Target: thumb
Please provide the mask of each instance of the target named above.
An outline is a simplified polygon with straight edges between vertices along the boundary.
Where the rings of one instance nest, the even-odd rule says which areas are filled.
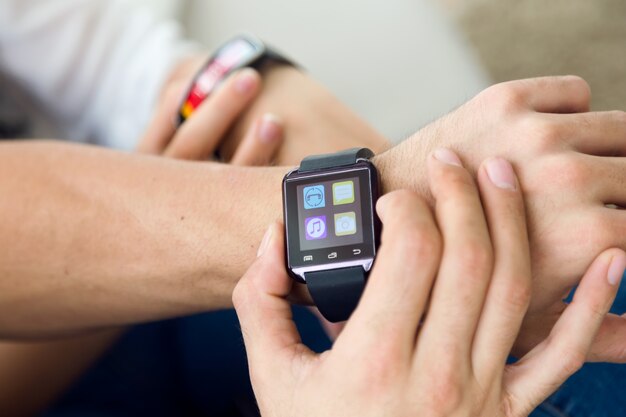
[[[249,362],[250,370],[253,380],[257,378],[275,378],[276,374],[285,370],[294,369],[292,362],[287,366],[287,361],[302,360],[315,354],[302,344],[300,336],[293,319],[291,307],[286,298],[291,289],[292,281],[287,275],[284,258],[284,241],[282,225],[276,222],[268,229],[259,248],[259,256],[237,285],[233,294],[233,301],[241,326]]]

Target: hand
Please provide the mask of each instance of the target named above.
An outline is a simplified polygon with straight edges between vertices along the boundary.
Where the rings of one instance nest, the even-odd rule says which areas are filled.
[[[546,336],[566,306],[563,300],[599,253],[610,247],[626,248],[626,212],[605,207],[609,204],[626,205],[626,112],[589,112],[590,90],[581,78],[569,76],[543,78],[510,82],[491,87],[455,111],[423,129],[410,139],[373,160],[380,170],[384,189],[411,188],[433,201],[428,188],[425,163],[426,155],[437,147],[444,146],[455,150],[461,154],[465,164],[473,174],[477,171],[480,161],[492,156],[500,156],[512,161],[518,173],[525,196],[534,282],[532,302],[514,353],[520,355],[530,350]],[[610,314],[606,319],[590,355],[589,360],[626,362],[626,319]]]
[[[279,116],[286,126],[285,136],[286,140],[278,152],[275,161],[277,165],[296,165],[306,156],[313,154],[326,153],[354,147],[369,146],[376,154],[390,148],[386,139],[344,105],[322,86],[304,73],[292,67],[278,65],[263,71],[263,88],[257,98],[235,122],[219,152],[226,162],[230,161],[246,134],[264,114],[271,113]],[[159,137],[172,137],[173,126],[169,122],[175,115],[183,95],[197,72],[206,60],[206,55],[198,55],[184,61],[177,66],[170,79],[162,100],[159,119],[163,122],[157,123],[153,130],[165,133],[155,135]]]
[[[137,151],[143,153],[160,154],[173,158],[197,160],[205,160],[212,157],[223,141],[227,132],[259,93],[261,86],[261,79],[257,72],[251,69],[245,69],[233,74],[218,90],[202,103],[194,114],[177,131],[174,125],[174,119],[181,101],[182,96],[188,85],[180,81],[174,82],[167,90],[144,137],[140,142]],[[269,165],[274,159],[276,153],[282,144],[283,136],[282,122],[274,115],[267,113],[260,116],[246,133],[230,160],[234,165]]]
[[[285,123],[285,142],[277,156],[277,163],[284,165],[298,165],[303,158],[312,154],[328,153],[355,147],[370,147],[376,154],[389,148],[389,142],[336,98],[331,93],[305,73],[288,66],[276,66],[263,72],[264,86],[262,92],[232,131],[222,150],[224,156],[228,158],[233,152],[243,134],[262,113],[270,112],[279,115]]]
[[[425,202],[409,191],[398,191],[382,197],[377,208],[384,227],[380,251],[360,304],[331,350],[318,356],[301,343],[286,297],[292,284],[284,269],[283,234],[279,224],[271,227],[259,250],[260,257],[238,284],[233,295],[248,354],[252,382],[262,415],[275,417],[302,416],[398,416],[417,415],[440,416],[525,416],[581,366],[595,335],[616,294],[621,274],[626,266],[626,253],[612,248],[598,257],[583,279],[576,296],[546,340],[513,366],[505,363],[528,306],[531,287],[531,271],[522,197],[512,166],[500,158],[487,161],[478,171],[479,195],[469,173],[460,166],[460,160],[451,151],[441,150],[428,160],[430,182],[436,201],[436,222]]]

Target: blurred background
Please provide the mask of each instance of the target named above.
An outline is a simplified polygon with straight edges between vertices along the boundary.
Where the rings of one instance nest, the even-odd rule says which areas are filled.
[[[189,35],[212,49],[234,34],[244,31],[255,33],[304,64],[309,72],[388,137],[399,139],[465,101],[490,83],[542,75],[575,74],[584,77],[591,85],[593,93],[593,108],[597,110],[623,109],[626,98],[626,3],[622,0],[396,0],[389,2],[370,0],[319,0],[312,2],[241,0],[143,0],[164,16],[172,16],[182,21]]]
[[[626,96],[626,80],[623,75],[626,64],[625,42],[626,38],[626,3],[622,0],[524,0],[396,0],[389,2],[370,0],[318,0],[314,2],[274,0],[134,0],[162,18],[179,20],[188,36],[204,45],[208,53],[237,33],[246,32],[256,34],[304,66],[308,72],[389,138],[399,140],[464,102],[491,83],[540,75],[577,74],[589,81],[593,90],[593,106],[594,110],[623,109]],[[0,96],[0,111],[11,112],[11,106],[3,106]],[[13,116],[4,114],[5,121]]]
[[[242,32],[253,33],[302,64],[309,73],[328,87],[336,95],[388,137],[399,140],[416,131],[419,127],[440,116],[470,98],[489,83],[488,77],[472,50],[436,2],[408,0],[385,2],[370,0],[320,0],[313,2],[274,0],[185,0],[141,0],[163,16],[177,17],[184,26],[187,34],[213,50],[231,37]]]

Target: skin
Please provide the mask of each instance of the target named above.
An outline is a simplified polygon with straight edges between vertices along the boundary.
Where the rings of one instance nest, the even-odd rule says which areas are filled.
[[[589,112],[590,90],[586,82],[578,77],[563,77],[549,77],[504,83],[491,87],[452,113],[438,120],[387,153],[379,165],[386,191],[401,188],[413,189],[432,203],[432,196],[426,181],[426,165],[414,161],[424,160],[430,151],[440,146],[448,147],[460,154],[469,171],[476,176],[480,162],[492,156],[505,157],[513,163],[519,175],[527,212],[533,275],[533,295],[531,305],[514,352],[521,356],[546,336],[566,306],[563,300],[598,254],[611,247],[626,248],[626,212],[606,205],[626,206],[626,113],[617,111],[607,112]],[[626,338],[624,318],[611,315],[605,320],[589,360],[626,361],[626,350],[623,342]]]
[[[429,183],[435,202],[434,216],[425,200],[410,191],[395,191],[381,198],[376,209],[383,223],[382,245],[362,300],[331,350],[317,355],[302,344],[287,298],[293,284],[284,268],[284,241],[281,224],[272,224],[258,250],[259,258],[235,287],[233,299],[241,323],[249,361],[251,378],[262,416],[271,417],[336,415],[347,416],[488,416],[519,417],[526,416],[583,364],[596,334],[616,294],[626,263],[626,253],[614,248],[601,254],[587,271],[574,298],[545,340],[513,366],[505,363],[529,305],[532,288],[530,253],[522,194],[511,165],[505,159],[490,159],[477,170],[478,189],[456,155],[448,150],[440,150],[428,158]],[[493,176],[494,164],[501,175]]]
[[[121,325],[229,307],[231,290],[253,258],[255,243],[260,240],[264,225],[281,217],[280,183],[288,168],[252,168],[174,161],[78,146],[31,142],[0,145],[1,192],[11,197],[0,202],[3,223],[0,244],[5,249],[0,255],[0,335],[16,338],[46,337],[113,325]],[[538,343],[563,311],[562,296],[575,284],[596,256],[609,247],[626,247],[623,212],[605,208],[604,203],[626,201],[623,180],[626,168],[621,158],[605,155],[621,155],[625,126],[623,113],[571,113],[588,109],[589,91],[585,82],[572,76],[513,82],[492,87],[456,111],[420,131],[404,143],[376,157],[373,161],[380,171],[385,192],[400,188],[413,189],[430,200],[423,161],[428,150],[443,143],[460,152],[471,173],[477,172],[476,158],[507,155],[519,171],[521,186],[525,193],[534,280],[533,301],[515,350],[522,353]],[[622,318],[609,315],[591,352],[591,360],[624,361],[626,326]],[[256,204],[240,205],[242,195]]]
[[[11,195],[0,206],[4,220],[0,243],[6,250],[0,257],[0,335],[15,338],[45,338],[230,306],[230,294],[236,282],[254,256],[254,245],[261,237],[263,225],[280,217],[281,205],[277,189],[287,168],[251,169],[214,164],[182,163],[50,142],[1,144],[2,195]],[[505,155],[516,165],[526,200],[533,272],[533,301],[514,350],[521,354],[540,343],[563,312],[562,296],[579,279],[595,255],[612,246],[625,247],[623,214],[605,207],[605,202],[624,206],[623,155],[624,117],[622,113],[588,113],[589,89],[582,80],[570,77],[522,81],[495,86],[444,118],[423,129],[403,144],[375,158],[386,192],[399,188],[412,189],[433,203],[423,162],[428,152],[441,144],[457,150],[473,175],[483,157]],[[384,149],[387,143],[369,128],[336,122],[327,130],[321,122],[335,114],[351,121],[357,120],[324,90],[310,85],[300,90],[309,94],[295,115],[314,114],[308,127],[306,118],[294,118],[298,134],[287,135],[295,156],[268,158],[275,164],[294,164],[309,151],[300,150],[320,138],[334,142],[345,137],[348,144],[380,140],[377,149]],[[174,137],[170,118],[158,117],[147,134],[142,152],[203,160],[212,154],[200,122],[187,125],[184,135]],[[610,315],[603,325],[588,358],[594,360],[625,361],[624,320]],[[248,115],[270,107],[251,106],[233,130],[225,127],[218,131],[252,133]],[[233,210],[242,194],[260,203],[242,210]],[[164,94],[164,105],[172,107],[174,87]],[[289,88],[304,79],[290,75]],[[220,195],[220,199],[198,199],[199,195]],[[114,331],[104,345],[116,339]],[[227,114],[233,110],[247,107],[227,107]],[[290,97],[286,92],[274,97]],[[221,225],[232,225],[226,232]],[[206,239],[219,234],[220,239]]]
[[[49,406],[68,388],[125,332],[124,327],[103,330],[91,331],[84,335],[60,338],[54,340],[37,342],[0,342],[0,387],[0,415],[17,417],[38,415]],[[161,121],[164,103],[162,103],[149,130],[139,144],[138,151],[160,154],[175,158],[189,156],[190,147],[198,150],[193,159],[201,159],[204,152],[213,153],[221,143],[224,128],[235,121],[237,115],[245,109],[260,91],[261,79],[255,71],[244,71],[233,76],[222,89],[212,96],[200,107],[198,116],[178,132],[172,131],[166,142],[155,143],[154,126]],[[273,115],[263,115],[244,136],[231,162],[235,165],[245,166],[264,165],[273,160],[284,139],[282,125]],[[218,108],[222,110],[220,119],[206,117]],[[202,148],[195,143],[199,134],[204,139]],[[28,401],[24,401],[24,392],[29,392]],[[207,143],[214,148],[206,148]]]
[[[263,114],[270,113],[281,116],[285,127],[285,140],[276,157],[276,163],[284,165],[296,165],[305,157],[312,154],[329,153],[353,147],[368,147],[378,154],[391,147],[388,141],[341,102],[323,86],[305,73],[293,67],[282,65],[275,65],[263,70],[263,85],[262,92],[253,103],[245,109],[228,133],[220,148],[220,152],[226,161],[230,161],[245,134]],[[206,60],[206,56],[200,55],[184,61],[173,74],[165,91],[163,100],[170,108],[166,113],[173,116],[191,80]],[[172,127],[169,118],[160,118],[162,125],[153,125],[154,130],[162,132],[161,137],[167,137]]]

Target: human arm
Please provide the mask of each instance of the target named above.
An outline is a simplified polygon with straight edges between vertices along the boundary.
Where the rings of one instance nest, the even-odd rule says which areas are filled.
[[[478,171],[479,196],[469,172],[460,167],[461,161],[450,151],[439,150],[427,159],[430,183],[436,201],[434,217],[425,201],[409,191],[397,191],[381,198],[377,209],[383,224],[382,245],[361,302],[331,349],[318,356],[302,344],[286,298],[293,284],[285,271],[282,226],[272,225],[259,248],[259,257],[236,287],[233,298],[242,327],[249,362],[251,379],[263,417],[338,415],[347,416],[471,415],[513,417],[526,416],[583,363],[596,333],[615,296],[626,262],[626,253],[615,248],[599,256],[587,272],[574,299],[546,340],[514,365],[505,364],[530,301],[532,276],[522,194],[511,166],[504,159],[490,159]]]
[[[254,254],[253,245],[262,235],[263,223],[281,217],[280,184],[286,168],[253,168],[225,166],[213,163],[182,162],[145,156],[131,155],[84,146],[64,145],[52,142],[0,144],[0,190],[4,198],[0,204],[3,219],[0,245],[3,249],[0,259],[0,326],[3,336],[21,337],[36,334],[43,337],[59,332],[109,325],[118,325],[181,315],[229,306],[232,288]]]
[[[518,356],[527,352],[544,338],[566,307],[563,301],[598,254],[611,247],[626,248],[626,211],[606,207],[611,204],[626,208],[626,145],[626,118],[623,112],[589,112],[590,89],[581,78],[571,77],[549,77],[509,82],[491,87],[458,109],[427,126],[412,137],[374,160],[380,170],[385,192],[403,188],[413,189],[432,202],[424,161],[429,152],[441,145],[458,151],[470,172],[476,173],[481,160],[499,155],[509,159],[517,170],[525,197],[534,281],[532,302],[514,351]],[[625,362],[626,319],[610,314],[605,321],[590,354],[589,360]]]
[[[386,139],[339,100],[321,84],[300,69],[285,65],[272,65],[264,68],[262,72],[263,86],[258,97],[244,112],[230,131],[219,152],[225,161],[230,161],[245,135],[264,114],[270,113],[279,116],[285,127],[285,140],[278,153],[275,162],[284,165],[294,165],[308,155],[338,151],[353,147],[368,147],[377,153],[387,149],[391,146]],[[176,116],[183,94],[189,86],[193,77],[206,60],[206,56],[200,53],[180,65],[175,77],[171,78],[164,90],[156,115],[150,125],[148,135],[152,137],[151,142],[167,144],[172,135],[174,127],[171,122]],[[201,143],[205,140],[201,134],[196,137],[197,142]],[[178,129],[185,129],[185,125],[195,118],[194,115]]]
[[[0,342],[0,389],[0,414],[17,417],[37,415],[52,403],[125,332],[126,328],[110,328],[70,337],[63,337],[51,340],[31,342]],[[260,87],[260,77],[253,70],[237,73],[201,106],[198,117],[173,137],[168,148],[168,156],[173,158],[192,157],[203,159],[207,153],[213,153],[219,145],[225,129],[254,98]],[[267,163],[273,159],[282,141],[282,127],[276,119],[263,116],[245,136],[233,158],[233,164],[249,166]],[[193,125],[199,123],[205,132],[203,149],[189,149],[189,139],[194,137],[198,129]],[[139,152],[157,148],[160,144],[151,142],[152,136],[146,135],[141,142]],[[24,391],[35,393],[27,397],[23,396]],[[219,117],[213,117],[217,111]]]

